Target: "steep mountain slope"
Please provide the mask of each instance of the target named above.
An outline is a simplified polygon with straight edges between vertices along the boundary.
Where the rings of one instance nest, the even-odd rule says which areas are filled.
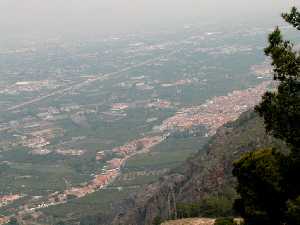
[[[164,220],[176,216],[178,212],[175,204],[182,203],[191,203],[200,202],[212,196],[234,196],[234,191],[235,181],[231,174],[233,161],[238,159],[243,153],[267,146],[282,147],[282,144],[265,133],[262,120],[252,111],[243,114],[237,121],[230,123],[219,129],[215,136],[209,142],[205,147],[205,151],[201,151],[197,154],[193,156],[180,167],[163,177],[157,182],[149,185],[144,189],[120,206],[120,211],[113,221],[113,225],[151,225],[156,218],[158,217]]]

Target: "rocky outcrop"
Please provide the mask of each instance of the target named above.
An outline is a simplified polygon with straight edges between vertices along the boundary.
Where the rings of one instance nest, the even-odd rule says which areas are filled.
[[[123,224],[130,221],[130,224],[140,224],[142,220],[144,224],[152,224],[153,219],[158,215],[160,215],[165,218],[169,218],[173,212],[176,201],[175,196],[178,194],[176,188],[182,185],[186,178],[182,175],[177,174],[173,174],[168,176],[162,177],[159,182],[147,186],[144,190],[140,192],[133,198],[126,201],[126,207],[123,212],[119,213],[119,214],[115,219],[113,223],[116,224]]]

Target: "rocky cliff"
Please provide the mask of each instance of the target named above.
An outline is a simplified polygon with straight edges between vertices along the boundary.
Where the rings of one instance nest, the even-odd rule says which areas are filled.
[[[233,161],[239,159],[243,153],[267,146],[282,147],[281,143],[269,136],[265,133],[262,120],[253,112],[246,112],[237,121],[227,124],[218,130],[205,147],[205,151],[202,150],[197,154],[191,157],[179,168],[164,176],[157,182],[149,185],[134,196],[127,200],[120,208],[119,212],[113,221],[113,225],[151,225],[157,216],[163,220],[177,216],[177,203],[187,203],[200,202],[206,198],[213,195],[223,196],[227,190],[234,190],[235,182],[231,174]]]

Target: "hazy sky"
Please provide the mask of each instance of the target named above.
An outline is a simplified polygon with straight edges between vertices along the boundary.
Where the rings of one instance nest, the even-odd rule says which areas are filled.
[[[21,35],[29,35],[33,33],[42,33],[52,35],[60,34],[85,33],[114,33],[152,29],[176,25],[180,26],[198,21],[204,22],[215,21],[227,21],[235,17],[235,21],[248,19],[260,21],[264,18],[271,20],[277,21],[280,12],[292,5],[299,5],[300,0],[0,0],[0,32],[1,36],[14,34]]]

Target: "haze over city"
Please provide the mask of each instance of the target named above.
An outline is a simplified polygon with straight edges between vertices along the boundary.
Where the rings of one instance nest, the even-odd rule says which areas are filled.
[[[69,0],[65,1],[59,0],[28,0],[24,1],[14,0],[0,0],[0,18],[1,38],[16,36],[20,37],[34,35],[55,36],[59,35],[64,36],[70,36],[96,34],[108,34],[132,32],[144,32],[172,28],[177,28],[185,24],[202,23],[213,23],[260,22],[276,22],[280,20],[278,16],[284,10],[289,8],[289,6],[297,4],[297,1],[273,0],[229,0],[225,1],[215,0],[84,0]]]

